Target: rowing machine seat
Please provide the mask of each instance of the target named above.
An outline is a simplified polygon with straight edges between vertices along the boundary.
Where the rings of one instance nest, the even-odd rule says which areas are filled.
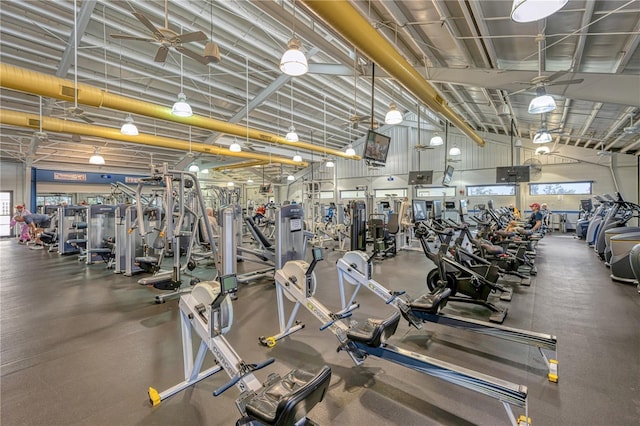
[[[400,319],[400,313],[397,311],[388,318],[384,320],[374,319],[368,319],[365,323],[360,323],[350,329],[347,333],[347,337],[354,342],[358,342],[371,347],[379,347],[383,341],[387,339],[395,333]]]
[[[435,292],[424,294],[409,304],[411,311],[420,313],[437,314],[441,306],[443,307],[451,293],[451,289],[447,287],[439,287]]]
[[[302,418],[318,403],[322,401],[330,383],[331,373],[330,367],[325,366],[316,374],[297,369],[290,372],[285,376],[268,384],[254,397],[249,400],[245,407],[247,415],[267,425],[275,425],[279,426],[292,425]]]

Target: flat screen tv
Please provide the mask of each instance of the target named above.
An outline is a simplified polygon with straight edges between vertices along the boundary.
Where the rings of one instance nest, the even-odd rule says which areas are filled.
[[[379,166],[385,166],[390,144],[390,137],[373,131],[369,129],[367,136],[363,157],[370,165]]]
[[[259,193],[262,194],[269,194],[271,191],[271,184],[263,184],[265,185],[260,185]]]
[[[433,171],[410,171],[408,178],[408,185],[427,185],[433,183]]]
[[[456,209],[455,205],[455,201],[445,201],[445,209],[448,210],[454,210]]]
[[[447,168],[445,171],[443,178],[442,183],[444,186],[448,186],[451,181],[454,170],[455,169],[451,166],[447,166]]]
[[[530,182],[530,166],[513,166],[511,167],[496,167],[496,183],[513,183]]]
[[[412,206],[414,222],[424,221],[428,219],[428,213],[426,204],[426,200],[417,200],[413,199],[412,202]]]

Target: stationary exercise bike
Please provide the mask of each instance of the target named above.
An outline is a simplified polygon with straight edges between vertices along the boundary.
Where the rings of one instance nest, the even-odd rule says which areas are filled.
[[[414,233],[419,240],[426,256],[437,266],[429,272],[426,279],[427,286],[431,292],[437,292],[445,288],[452,289],[447,301],[476,304],[487,308],[494,313],[488,319],[493,322],[502,323],[506,317],[508,309],[497,306],[487,300],[489,295],[493,292],[501,292],[500,300],[510,301],[512,296],[512,290],[495,283],[499,276],[499,268],[495,265],[479,265],[474,269],[464,266],[447,255],[453,234],[451,228],[443,231],[428,227],[425,223],[419,222]],[[428,243],[429,229],[443,238],[438,252],[433,252]],[[459,293],[463,296],[455,296]]]

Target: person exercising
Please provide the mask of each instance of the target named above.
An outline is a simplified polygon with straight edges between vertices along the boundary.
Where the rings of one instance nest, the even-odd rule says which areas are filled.
[[[540,210],[540,203],[534,203],[528,206],[532,208],[532,213],[530,217],[527,225],[527,229],[529,233],[533,233],[538,231],[542,225],[543,216]]]
[[[39,237],[41,232],[45,229],[51,227],[51,216],[44,214],[27,214],[22,216],[18,215],[14,216],[14,220],[19,223],[24,223],[28,225],[31,233],[34,236],[36,245],[42,249],[42,242]]]

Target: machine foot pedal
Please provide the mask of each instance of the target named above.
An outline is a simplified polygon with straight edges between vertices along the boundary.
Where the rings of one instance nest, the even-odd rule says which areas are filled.
[[[500,295],[499,299],[503,301],[512,301],[513,291],[512,289],[506,289],[506,291],[502,292]]]
[[[507,315],[507,308],[502,311],[495,312],[489,317],[489,321],[501,324],[503,323]]]
[[[530,417],[526,417],[525,415],[521,415],[517,420],[517,422],[518,426],[528,426],[532,425],[532,421]]]

